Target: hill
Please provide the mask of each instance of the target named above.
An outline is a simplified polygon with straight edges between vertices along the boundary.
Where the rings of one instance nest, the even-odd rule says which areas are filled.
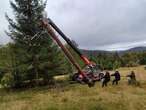
[[[132,48],[128,50],[125,51],[132,52],[137,52],[146,51],[146,47],[135,47],[133,48]]]

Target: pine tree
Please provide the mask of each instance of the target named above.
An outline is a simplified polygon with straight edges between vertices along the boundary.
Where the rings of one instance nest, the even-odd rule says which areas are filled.
[[[43,78],[45,82],[51,78],[56,74],[53,73],[57,73],[61,66],[60,53],[59,49],[53,42],[48,35],[44,30],[41,25],[40,20],[42,18],[42,14],[44,11],[46,4],[47,3],[40,0],[15,0],[15,2],[10,1],[10,4],[12,8],[15,15],[15,20],[13,20],[6,15],[7,20],[8,18],[9,26],[9,32],[6,33],[12,38],[12,39],[18,51],[14,52],[16,53],[17,67],[18,71],[19,69],[19,74],[23,74],[23,78],[22,78],[24,81],[27,80],[33,81],[35,79]]]

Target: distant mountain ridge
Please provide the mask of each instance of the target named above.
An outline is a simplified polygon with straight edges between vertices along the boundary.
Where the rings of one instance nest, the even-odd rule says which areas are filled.
[[[142,47],[137,47],[131,48],[127,50],[121,51],[112,51],[98,50],[90,50],[80,49],[84,54],[89,55],[95,55],[101,53],[109,54],[112,53],[119,52],[117,53],[122,54],[128,52],[141,52],[146,51],[146,47],[144,46],[140,46]]]
[[[135,47],[127,50],[125,51],[135,52],[146,51],[146,47],[142,46],[144,47]]]

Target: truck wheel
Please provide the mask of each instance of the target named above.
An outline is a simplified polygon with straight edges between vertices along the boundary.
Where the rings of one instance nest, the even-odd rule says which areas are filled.
[[[74,81],[77,81],[77,79],[79,76],[78,72],[77,74],[76,72],[72,77],[73,82]]]

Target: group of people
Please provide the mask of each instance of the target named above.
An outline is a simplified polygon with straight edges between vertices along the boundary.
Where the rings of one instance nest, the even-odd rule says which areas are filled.
[[[102,88],[103,87],[107,86],[108,82],[110,82],[111,78],[112,75],[114,78],[112,81],[112,85],[118,85],[118,83],[121,79],[121,75],[120,75],[119,71],[115,71],[115,73],[110,75],[110,74],[107,70],[104,75],[103,75],[101,79],[102,84]],[[128,84],[131,85],[136,83],[136,78],[134,70],[133,72],[132,70],[130,74],[126,76],[128,79]]]

